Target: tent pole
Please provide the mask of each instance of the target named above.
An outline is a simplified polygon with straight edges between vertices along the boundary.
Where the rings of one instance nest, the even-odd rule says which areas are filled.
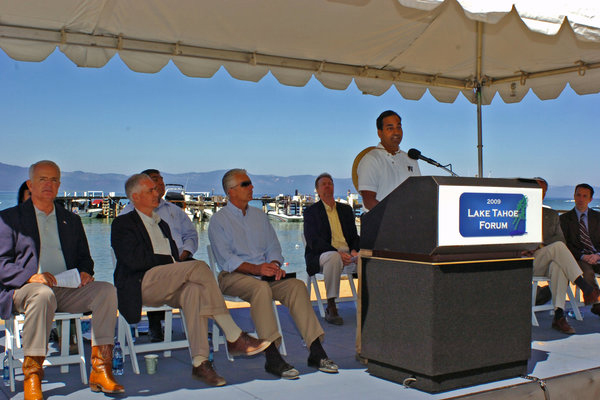
[[[476,90],[477,114],[478,146],[477,144],[478,152],[478,176],[483,178],[483,162],[482,158],[483,154],[482,149],[483,148],[482,141],[482,68],[482,53],[483,23],[477,20],[476,25],[477,30],[476,67],[476,75],[477,83]]]
[[[482,141],[482,100],[481,87],[482,86],[478,85],[476,90],[477,104],[477,128],[478,146],[477,144],[478,152],[478,177],[483,177],[483,165],[482,156],[483,158],[482,149],[483,148]]]

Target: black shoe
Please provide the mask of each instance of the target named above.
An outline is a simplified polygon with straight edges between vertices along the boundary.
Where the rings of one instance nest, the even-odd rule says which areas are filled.
[[[267,362],[265,365],[265,370],[270,373],[284,379],[293,380],[299,378],[299,371],[285,361],[277,364],[271,364]]]
[[[599,316],[600,316],[600,303],[595,303],[597,304],[592,305],[591,310],[590,308],[591,313],[595,314]]]
[[[537,288],[535,305],[537,306],[545,304],[551,300],[552,296],[549,286],[545,286],[541,287],[538,286]]]

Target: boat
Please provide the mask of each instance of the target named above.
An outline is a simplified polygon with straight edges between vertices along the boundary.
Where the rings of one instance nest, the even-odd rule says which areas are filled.
[[[280,210],[277,211],[273,210],[268,210],[267,213],[268,217],[274,220],[282,222],[303,222],[303,216],[295,215],[289,215]]]
[[[295,196],[291,196],[280,194],[273,199],[263,200],[263,207],[269,218],[276,221],[285,222],[303,222],[303,213],[306,207],[314,203],[314,198],[311,196],[301,195],[296,192]]]
[[[71,211],[77,214],[82,218],[97,218],[101,217],[103,212],[104,192],[102,191],[88,191],[83,193],[83,196],[82,196],[73,200],[74,205],[72,206]]]
[[[165,184],[165,193],[164,198],[165,200],[174,204],[181,208],[186,214],[191,221],[193,221],[196,215],[190,209],[187,205],[187,202],[191,200],[191,196],[186,194],[184,185],[179,184]]]

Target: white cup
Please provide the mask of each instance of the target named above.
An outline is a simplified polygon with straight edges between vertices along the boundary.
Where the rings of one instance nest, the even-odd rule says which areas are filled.
[[[148,374],[154,374],[157,372],[158,360],[158,355],[154,354],[149,354],[144,356],[146,365],[146,369]]]

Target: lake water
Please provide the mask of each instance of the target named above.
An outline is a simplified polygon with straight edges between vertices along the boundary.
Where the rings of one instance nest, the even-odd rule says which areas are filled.
[[[92,257],[95,262],[95,278],[99,280],[113,282],[113,269],[110,242],[110,225],[113,220],[83,218],[82,220],[88,240]],[[305,279],[304,246],[302,240],[302,223],[290,223],[271,221],[281,244],[284,258],[290,265],[285,269],[290,272],[297,272],[300,279]],[[195,222],[199,238],[199,248],[195,254],[195,258],[207,261],[208,259],[206,247],[209,243],[207,230],[209,222]],[[544,203],[557,210],[569,210],[573,208],[574,204],[572,199],[546,199]],[[16,192],[0,192],[0,210],[14,206],[16,202]],[[590,206],[598,206],[600,202],[594,198]],[[261,202],[251,202],[253,206],[260,207]]]
[[[112,219],[98,219],[82,218],[83,225],[88,239],[91,254],[95,264],[95,280],[113,282],[113,269],[110,242],[110,230]],[[289,264],[285,269],[290,272],[297,272],[300,279],[305,279],[304,246],[302,240],[302,223],[290,223],[271,221],[281,244],[284,258]],[[209,243],[208,234],[208,222],[194,222],[199,236],[199,247],[194,257],[208,262],[207,247]],[[0,192],[0,210],[16,205],[17,194],[12,192]],[[261,202],[255,201],[250,205],[261,208]]]

